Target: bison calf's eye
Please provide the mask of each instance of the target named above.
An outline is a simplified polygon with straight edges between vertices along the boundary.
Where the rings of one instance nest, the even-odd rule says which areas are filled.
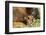
[[[27,23],[28,26],[32,26],[33,18],[32,16],[28,16]]]

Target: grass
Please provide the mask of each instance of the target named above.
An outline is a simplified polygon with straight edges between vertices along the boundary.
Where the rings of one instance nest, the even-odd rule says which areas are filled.
[[[21,28],[28,27],[28,25],[27,27],[24,23],[20,22],[13,22],[13,27],[16,28]],[[40,26],[40,19],[34,19],[32,24],[33,25],[29,27],[38,27]]]
[[[35,19],[34,21],[33,19],[32,27],[39,27],[40,25],[40,19]]]

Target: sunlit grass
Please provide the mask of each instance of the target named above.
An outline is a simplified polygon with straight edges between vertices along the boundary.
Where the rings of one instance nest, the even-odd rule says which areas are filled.
[[[14,22],[13,25],[14,28],[21,28],[28,27],[28,25],[27,27],[24,23],[20,22]],[[29,27],[38,27],[40,26],[40,19],[34,19],[32,24],[33,25]]]
[[[34,21],[33,19],[32,27],[39,27],[40,25],[40,19],[35,19]]]

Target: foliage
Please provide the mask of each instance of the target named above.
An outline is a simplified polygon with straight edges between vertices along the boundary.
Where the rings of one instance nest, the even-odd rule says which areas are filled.
[[[40,19],[34,19],[32,25],[32,27],[39,27],[40,25]]]

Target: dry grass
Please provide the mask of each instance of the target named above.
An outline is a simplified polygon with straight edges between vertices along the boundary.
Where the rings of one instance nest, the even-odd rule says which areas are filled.
[[[13,25],[14,28],[22,28],[26,26],[24,23],[20,22],[14,22]]]
[[[21,22],[13,22],[13,28],[20,28],[29,27],[29,26],[28,26]],[[30,26],[31,27],[39,27],[40,25],[40,19],[35,19],[37,20],[33,20],[32,26]]]

